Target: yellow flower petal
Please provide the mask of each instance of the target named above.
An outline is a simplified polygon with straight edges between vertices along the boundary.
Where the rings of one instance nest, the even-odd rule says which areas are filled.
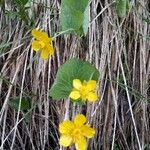
[[[74,129],[74,123],[68,120],[65,121],[59,124],[59,132],[62,134],[67,134],[67,135],[71,134],[73,129]]]
[[[52,45],[47,45],[46,48],[49,52],[50,55],[53,55],[54,53],[54,49]]]
[[[96,81],[94,80],[89,80],[87,83],[87,90],[90,91],[97,89],[96,88]]]
[[[52,41],[52,38],[49,38],[47,33],[40,31],[39,31],[35,29],[33,29],[31,33],[33,37],[34,37],[38,40],[46,42],[48,42]]]
[[[81,127],[86,121],[86,117],[84,115],[80,114],[79,114],[75,116],[74,121],[75,125],[79,127]]]
[[[41,55],[39,56],[43,59],[47,59],[49,56],[49,52],[47,48],[45,47],[41,50]]]
[[[40,31],[36,29],[33,29],[31,33],[33,37],[35,37],[37,39],[40,37],[48,37],[48,34],[44,32]]]
[[[80,96],[80,92],[78,91],[73,90],[70,94],[69,97],[73,99],[74,100],[75,100],[79,99],[81,95]]]
[[[87,96],[87,99],[91,102],[93,102],[97,100],[97,96],[96,92],[89,92]]]
[[[86,139],[82,136],[80,136],[80,138],[79,136],[77,140],[76,138],[75,145],[76,149],[79,150],[86,150],[87,146],[87,144]]]
[[[81,127],[81,131],[82,135],[88,138],[92,138],[94,136],[95,132],[95,130],[88,125],[85,125]]]
[[[33,42],[32,40],[32,43],[31,48],[36,51],[40,50],[41,49],[41,45],[40,45],[39,41],[34,40]]]
[[[60,137],[59,144],[65,147],[70,146],[72,144],[73,140],[71,136],[65,135],[63,135]]]
[[[45,47],[45,43],[43,41],[39,41],[39,43],[42,49],[43,48]]]
[[[82,85],[81,81],[78,79],[74,79],[73,82],[73,87],[78,90],[79,90]]]

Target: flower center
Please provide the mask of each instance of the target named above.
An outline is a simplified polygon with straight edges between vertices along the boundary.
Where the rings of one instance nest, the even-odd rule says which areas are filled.
[[[80,89],[80,94],[81,92],[82,97],[86,97],[86,96],[88,93],[89,92],[86,86],[83,85]]]
[[[45,43],[42,41],[39,42],[39,43],[41,46],[41,48],[44,48],[45,47]]]
[[[73,134],[72,132],[73,137],[77,137],[81,135],[81,133],[80,129],[76,128],[78,129],[74,129]]]

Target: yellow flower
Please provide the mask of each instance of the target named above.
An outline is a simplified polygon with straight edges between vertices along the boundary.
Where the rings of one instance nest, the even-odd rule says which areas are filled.
[[[50,56],[48,55],[52,55],[54,53],[53,44],[52,46],[52,41],[53,39],[48,37],[48,34],[44,32],[39,31],[35,29],[32,30],[32,36],[36,39],[32,41],[32,46],[31,46],[33,50],[38,51],[40,50],[41,52],[41,57],[42,59],[46,59]]]
[[[95,102],[93,101],[97,100],[96,87],[96,81],[94,80],[84,81],[83,83],[78,79],[74,79],[73,82],[73,88],[69,96],[71,98],[74,100],[78,100],[80,97],[82,101],[86,101],[87,98],[90,102]]]
[[[59,144],[65,147],[67,147],[73,144],[75,144],[76,149],[79,150],[86,150],[87,146],[87,143],[86,138],[92,138],[94,136],[95,132],[96,131],[87,124],[85,124],[86,122],[86,117],[84,115],[80,114],[79,114],[77,115],[76,115],[73,121],[67,120],[59,124],[59,131],[61,135],[60,136]]]

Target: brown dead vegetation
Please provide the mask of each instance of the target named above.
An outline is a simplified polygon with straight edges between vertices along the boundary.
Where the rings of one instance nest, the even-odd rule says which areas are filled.
[[[57,38],[54,43],[55,51],[55,55],[47,61],[42,61],[38,56],[33,62],[33,56],[38,55],[30,49],[30,31],[26,28],[24,23],[20,20],[12,19],[3,12],[7,9],[13,9],[14,5],[9,1],[4,1],[1,6],[0,23],[0,109],[0,149],[25,150],[31,149],[32,150],[58,150],[59,146],[58,141],[59,137],[58,130],[58,123],[68,116],[72,118],[74,114],[82,112],[87,116],[88,120],[96,130],[96,134],[94,138],[89,140],[88,150],[107,150],[111,149],[118,150],[146,150],[150,149],[150,83],[150,24],[142,18],[149,19],[150,13],[150,9],[148,4],[148,0],[132,0],[130,9],[125,18],[119,20],[116,14],[114,4],[111,0],[92,0],[90,3],[90,23],[88,35],[83,38],[79,38],[73,35],[63,35]],[[54,101],[48,97],[48,91],[54,81],[55,76],[59,66],[71,57],[75,57],[87,60],[96,66],[100,72],[100,80],[98,86],[98,91],[99,97],[98,101],[93,104],[88,104],[82,107],[76,106],[67,100],[61,101]],[[32,4],[30,11],[31,15],[35,14],[36,19],[36,27],[45,31],[52,35],[56,32],[60,31],[60,26],[58,14],[60,7],[60,0],[36,0],[36,3]],[[8,102],[10,98],[15,96],[28,97],[32,105],[32,118],[30,123],[25,123],[24,115],[20,112],[15,111],[9,107]],[[43,6],[51,6],[55,9],[49,9]],[[51,16],[52,12],[55,15]]]

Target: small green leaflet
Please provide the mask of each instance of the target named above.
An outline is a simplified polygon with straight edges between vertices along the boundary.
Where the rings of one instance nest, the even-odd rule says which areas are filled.
[[[19,108],[20,97],[13,97],[15,98],[11,98],[8,104],[9,104],[12,109],[18,110]],[[21,101],[21,105],[20,110],[22,111],[30,109],[30,105],[29,101],[24,98],[22,98]]]
[[[31,121],[31,117],[32,113],[28,110],[31,109],[30,103],[27,99],[23,98],[21,100],[21,105],[20,110],[21,110],[25,119],[26,123],[30,123]],[[11,98],[8,104],[9,104],[12,109],[17,110],[19,109],[19,107],[20,97],[14,97],[12,98]]]
[[[59,68],[57,73],[56,78],[53,85],[52,86],[49,92],[49,96],[50,96],[55,100],[59,100],[68,97],[72,89],[72,85],[73,79],[79,79],[83,82],[84,80],[88,81],[88,80],[92,79],[97,81],[99,77],[99,71],[93,66],[88,62],[84,61],[74,58],[67,61]]]
[[[129,8],[129,1],[127,0],[116,0],[116,9],[117,15],[121,18],[125,16],[128,8]]]
[[[89,13],[88,0],[82,0],[82,3],[81,0],[62,0],[61,11],[60,20],[63,32],[64,31],[69,30],[73,30],[76,34],[81,35],[86,35],[88,27],[89,21]]]

